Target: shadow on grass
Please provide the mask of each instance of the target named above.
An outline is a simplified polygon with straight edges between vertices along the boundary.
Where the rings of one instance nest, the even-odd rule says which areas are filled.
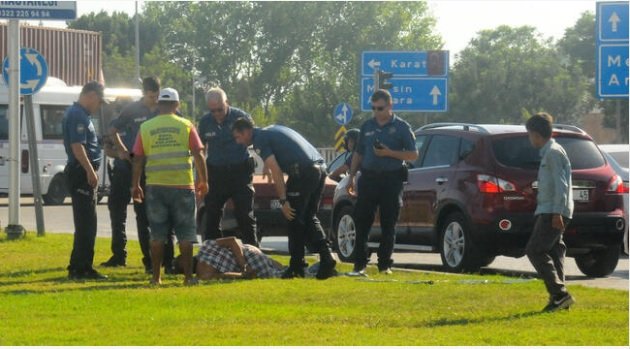
[[[427,322],[426,327],[461,326],[467,325],[484,323],[493,322],[503,322],[507,320],[517,320],[534,316],[545,314],[541,311],[531,311],[523,313],[515,314],[505,316],[495,317],[475,319],[440,319],[433,321]]]
[[[479,272],[475,273],[460,273],[457,275],[475,275],[480,276],[489,275],[491,276],[496,275],[514,278],[529,279],[537,278],[537,274],[535,272],[519,271],[513,271],[500,269],[486,268],[481,268]],[[420,270],[427,271],[449,273],[444,266],[435,264],[417,263],[402,263],[398,264],[394,264],[394,267],[406,269]]]
[[[494,276],[503,276],[512,278],[527,279],[534,279],[538,277],[536,272],[524,271],[516,271],[483,267],[478,273],[468,273],[468,275],[476,275],[481,276],[485,275]],[[417,270],[449,273],[445,269],[442,265],[420,263],[395,263],[394,267],[399,268]],[[565,277],[567,281],[595,280],[596,278],[583,275],[569,275]],[[612,276],[628,279],[628,274],[623,272],[613,272]],[[466,275],[466,273],[461,273],[457,275]]]
[[[131,273],[127,274],[118,274],[114,277],[109,276],[107,279],[99,280],[82,280],[70,279],[66,276],[60,276],[45,278],[34,280],[23,280],[12,282],[0,282],[0,287],[5,287],[25,285],[32,286],[18,289],[4,290],[0,290],[0,295],[16,295],[39,294],[56,293],[78,291],[114,290],[131,289],[162,289],[188,287],[183,285],[183,279],[179,278],[176,281],[173,276],[163,275],[163,284],[158,286],[150,284],[151,277],[142,273]],[[42,275],[48,273],[56,273],[67,270],[64,268],[55,268],[53,269],[43,269],[1,274],[0,277],[26,277],[33,274]],[[209,286],[237,282],[246,282],[250,280],[227,280],[216,280],[200,281],[199,286]]]
[[[0,278],[4,278],[23,277],[30,275],[44,274],[46,273],[64,271],[66,270],[66,268],[60,267],[56,268],[44,269],[35,269],[23,270],[15,272],[9,272],[1,274],[0,273]],[[8,284],[6,283],[0,282],[0,286]]]

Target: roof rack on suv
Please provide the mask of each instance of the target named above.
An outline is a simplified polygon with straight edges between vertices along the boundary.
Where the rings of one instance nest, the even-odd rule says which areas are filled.
[[[553,128],[562,130],[566,130],[575,132],[583,134],[587,134],[585,131],[580,128],[576,126],[563,124],[553,124]]]
[[[450,127],[457,126],[462,127],[463,130],[467,131],[471,129],[472,128],[477,130],[478,132],[487,134],[490,133],[487,129],[482,126],[474,124],[464,123],[433,123],[421,127],[417,130],[425,130],[444,127]]]

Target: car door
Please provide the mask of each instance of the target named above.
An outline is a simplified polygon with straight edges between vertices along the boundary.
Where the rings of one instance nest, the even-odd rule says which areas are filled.
[[[407,243],[413,245],[432,246],[435,240],[433,232],[437,214],[438,205],[442,198],[446,197],[450,187],[454,182],[455,172],[458,158],[460,139],[454,136],[437,134],[423,140],[421,135],[416,139],[421,142],[420,147],[422,148],[421,155],[409,172],[409,181],[405,184],[403,197],[405,205],[407,224],[410,232]]]

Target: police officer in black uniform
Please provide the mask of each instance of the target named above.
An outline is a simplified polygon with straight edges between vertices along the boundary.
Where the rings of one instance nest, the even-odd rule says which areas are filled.
[[[104,88],[102,84],[92,81],[83,86],[78,101],[68,108],[62,122],[65,151],[68,157],[68,162],[64,171],[71,194],[74,223],[75,229],[73,247],[68,268],[68,277],[72,279],[103,279],[108,277],[93,269],[94,249],[97,230],[97,217],[96,213],[98,178],[97,172],[101,162],[101,155],[102,151],[90,116],[99,110],[101,104],[104,100]]]
[[[127,207],[131,199],[131,189],[132,172],[131,151],[141,124],[157,115],[157,100],[161,83],[159,77],[147,77],[142,80],[143,88],[143,98],[126,106],[117,119],[113,120],[109,132],[109,138],[113,145],[116,156],[111,174],[111,188],[108,203],[110,215],[112,234],[111,250],[113,254],[106,262],[101,263],[101,266],[112,267],[126,265],[127,251],[126,247],[127,241],[126,231]],[[151,274],[150,230],[144,202],[133,201],[139,241],[143,257],[142,261],[147,274]],[[167,238],[164,260],[165,272],[169,274],[173,272],[171,264],[174,256],[173,238]]]
[[[246,146],[235,143],[231,128],[236,119],[243,117],[251,120],[251,116],[242,110],[229,106],[227,96],[221,88],[211,88],[206,95],[206,100],[210,113],[204,116],[200,121],[198,129],[201,140],[206,146],[209,183],[209,191],[205,198],[206,218],[206,227],[203,240],[210,239],[214,240],[223,236],[220,225],[224,207],[227,200],[231,198],[234,205],[234,214],[241,230],[243,243],[258,246],[256,234],[256,222],[253,210],[254,189],[252,183],[255,166],[254,160],[249,154]]]
[[[350,194],[354,193],[354,180],[359,168],[361,173],[357,183],[358,195],[353,217],[356,225],[356,235],[354,273],[364,274],[364,270],[369,260],[369,250],[367,244],[368,235],[374,221],[376,210],[380,209],[381,239],[377,255],[379,272],[390,275],[393,261],[391,258],[395,241],[395,226],[398,219],[402,202],[402,186],[407,174],[403,161],[415,161],[418,157],[414,134],[409,124],[392,113],[392,95],[386,90],[377,90],[371,97],[374,118],[367,120],[361,127],[358,145],[353,156],[347,189]]]
[[[318,210],[327,173],[323,158],[315,148],[297,132],[287,127],[276,125],[260,128],[255,127],[252,120],[245,118],[239,118],[232,126],[233,134],[236,142],[247,146],[252,145],[257,154],[264,160],[265,166],[270,172],[278,194],[282,212],[289,222],[288,242],[289,240],[290,264],[282,278],[304,277],[305,255],[304,249],[306,242],[313,246],[320,255],[320,265],[316,275],[316,279],[326,279],[336,274],[336,262],[332,255],[325,233],[316,214]],[[289,175],[285,185],[283,172]]]

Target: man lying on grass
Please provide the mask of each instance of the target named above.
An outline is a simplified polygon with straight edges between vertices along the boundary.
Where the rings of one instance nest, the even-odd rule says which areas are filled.
[[[214,240],[207,240],[203,242],[196,257],[196,269],[197,277],[202,280],[214,279],[267,278],[279,277],[283,270],[283,266],[278,262],[265,255],[262,251],[253,245],[243,244],[234,237],[227,237]]]

